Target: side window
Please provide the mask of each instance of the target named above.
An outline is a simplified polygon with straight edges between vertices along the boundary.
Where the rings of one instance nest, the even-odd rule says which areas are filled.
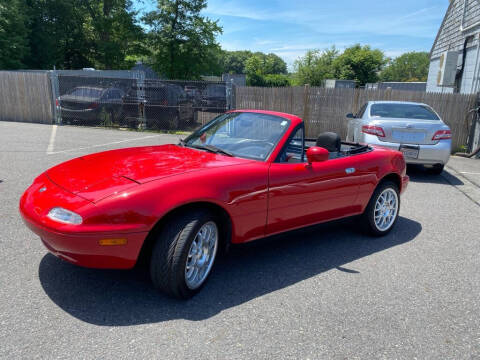
[[[356,116],[358,118],[362,118],[364,114],[368,104],[364,104],[359,111]]]
[[[118,90],[112,90],[111,95],[112,99],[116,99],[117,100],[121,98],[122,96],[121,97],[121,92]]]
[[[279,162],[286,163],[299,163],[303,162],[304,158],[304,130],[301,126],[295,133],[294,135],[286,145],[281,155]]]
[[[113,99],[113,90],[107,90],[106,94],[105,92],[104,98],[108,100]]]

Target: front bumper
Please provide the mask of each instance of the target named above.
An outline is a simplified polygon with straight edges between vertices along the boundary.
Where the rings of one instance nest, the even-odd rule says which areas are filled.
[[[431,145],[403,144],[380,141],[376,136],[365,134],[364,142],[370,144],[384,147],[398,151],[401,145],[410,145],[419,147],[419,154],[417,159],[405,158],[406,164],[420,164],[429,165],[440,164],[445,165],[449,160],[451,153],[451,140],[440,140],[437,144]]]
[[[23,216],[25,224],[35,233],[40,236],[42,242],[49,252],[58,257],[66,261],[79,266],[91,268],[106,269],[131,269],[136,263],[140,249],[148,233],[118,234],[69,234],[56,232],[41,226],[37,223]],[[99,241],[105,239],[126,239],[126,244],[117,246],[103,246],[99,245]]]
[[[47,249],[54,255],[76,265],[92,268],[115,269],[125,269],[132,268],[136,262],[143,244],[149,232],[117,232],[106,229],[102,231],[85,231],[82,225],[67,225],[55,222],[47,218],[47,213],[52,207],[59,206],[76,211],[86,206],[95,206],[80,198],[62,189],[50,182],[46,176],[40,176],[25,192],[20,201],[19,208],[20,213],[25,223],[33,232],[39,236]],[[100,245],[100,240],[119,239],[125,240],[123,245]],[[48,190],[40,192],[39,188],[45,188]]]

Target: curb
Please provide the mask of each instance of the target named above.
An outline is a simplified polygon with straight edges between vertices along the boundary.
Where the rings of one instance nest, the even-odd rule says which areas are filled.
[[[473,183],[463,175],[452,167],[447,165],[445,169],[449,171],[442,171],[442,176],[448,183],[456,188],[477,205],[480,206],[480,187]],[[461,185],[456,185],[453,177],[459,178],[464,183]]]

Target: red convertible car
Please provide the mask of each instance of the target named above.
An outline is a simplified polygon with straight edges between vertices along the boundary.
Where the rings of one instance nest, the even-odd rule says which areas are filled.
[[[55,166],[37,177],[20,199],[20,211],[27,226],[38,235],[49,251],[64,260],[84,267],[126,269],[134,266],[139,258],[148,258],[152,280],[155,286],[174,297],[189,298],[199,291],[208,277],[218,254],[232,244],[243,243],[294,229],[345,217],[362,214],[361,223],[374,235],[380,236],[389,232],[395,224],[400,208],[400,195],[409,183],[404,158],[400,152],[379,147],[344,142],[334,133],[321,133],[317,139],[306,139],[303,120],[293,115],[267,111],[242,110],[222,114],[176,145],[149,146],[108,151],[80,157]]]

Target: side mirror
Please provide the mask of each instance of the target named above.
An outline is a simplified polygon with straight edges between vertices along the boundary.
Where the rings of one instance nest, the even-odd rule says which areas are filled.
[[[352,119],[356,118],[354,114],[353,113],[349,113],[345,116],[347,117],[345,118]]]
[[[325,148],[314,146],[308,149],[306,153],[308,163],[311,164],[315,162],[322,162],[328,160],[329,156],[329,152]]]

